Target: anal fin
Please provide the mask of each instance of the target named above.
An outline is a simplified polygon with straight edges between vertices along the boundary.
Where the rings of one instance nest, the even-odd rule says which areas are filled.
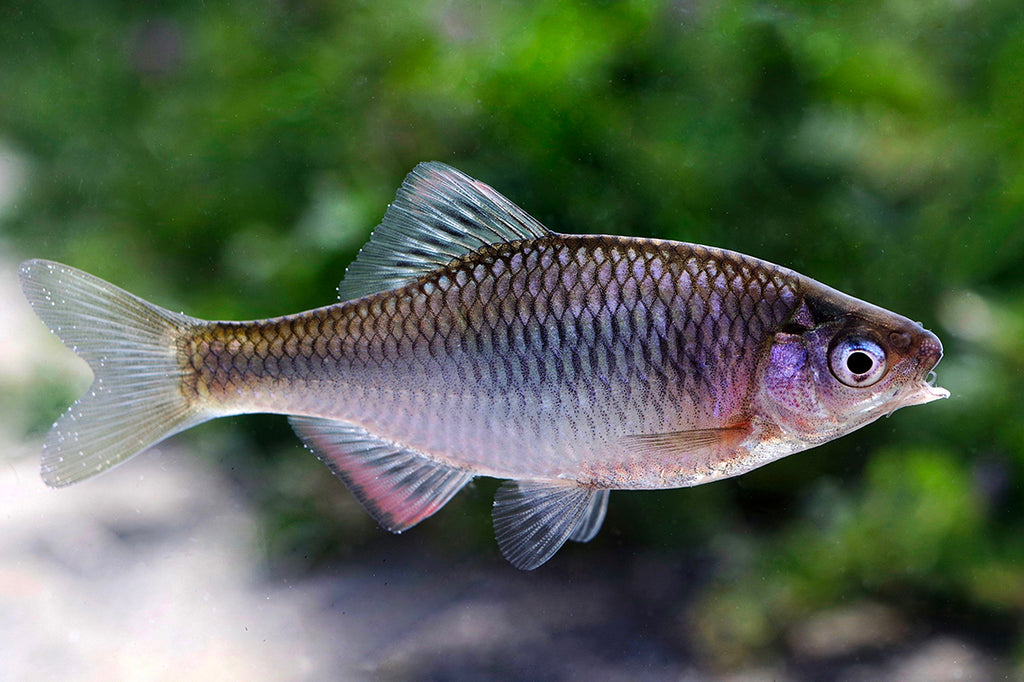
[[[578,485],[523,481],[506,481],[496,492],[493,511],[493,519],[496,538],[503,556],[516,567],[525,570],[532,570],[546,562],[567,540],[588,541],[597,532],[603,520],[609,491],[582,487]]]
[[[374,519],[389,531],[400,533],[430,516],[443,507],[474,476],[469,472],[435,462],[412,450],[387,441],[358,426],[345,422],[325,419],[292,416],[290,423],[303,442],[344,482]]]

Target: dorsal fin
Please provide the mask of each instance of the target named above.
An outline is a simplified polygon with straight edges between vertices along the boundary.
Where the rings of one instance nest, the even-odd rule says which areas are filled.
[[[347,300],[403,286],[459,257],[487,245],[543,236],[550,233],[545,227],[491,187],[439,162],[426,162],[418,165],[408,174],[383,219],[349,268],[338,290],[340,299]]]

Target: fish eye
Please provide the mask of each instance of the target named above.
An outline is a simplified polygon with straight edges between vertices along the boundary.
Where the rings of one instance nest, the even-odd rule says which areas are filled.
[[[875,342],[869,339],[858,337],[848,337],[835,345],[830,353],[829,362],[831,372],[843,384],[853,387],[865,387],[873,385],[882,378],[887,368],[885,351]]]

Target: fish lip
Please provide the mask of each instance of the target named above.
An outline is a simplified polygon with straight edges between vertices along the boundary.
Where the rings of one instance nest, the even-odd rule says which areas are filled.
[[[937,400],[949,398],[951,394],[949,390],[926,383],[925,385],[913,393],[911,397],[915,399],[912,404],[923,404]]]
[[[918,378],[909,384],[905,393],[899,397],[896,409],[908,406],[924,404],[951,397],[950,390],[934,385],[937,378],[934,369],[943,357],[943,350],[941,342],[934,334],[925,330],[924,336],[920,341],[916,352]]]
[[[900,399],[900,407],[914,405],[920,405],[939,400],[949,398],[951,394],[949,390],[935,385],[937,377],[935,372],[929,369],[923,378],[919,380],[915,387]],[[933,366],[938,363],[937,358]]]
[[[923,402],[929,402],[950,397],[950,391],[944,388],[935,385],[938,378],[933,368],[926,375],[924,381],[925,385],[918,391],[927,397]],[[939,356],[935,364],[941,359],[941,350],[940,348]]]
[[[890,416],[893,412],[904,407],[926,404],[938,400],[950,397],[950,393],[947,389],[935,386],[925,381],[896,399],[886,416]]]

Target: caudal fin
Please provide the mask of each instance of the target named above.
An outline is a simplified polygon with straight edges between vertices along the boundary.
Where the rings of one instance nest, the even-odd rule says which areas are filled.
[[[20,265],[21,287],[37,315],[70,348],[87,361],[95,377],[90,389],[57,420],[44,441],[41,470],[42,477],[49,486],[60,487],[79,481],[110,468],[175,433],[209,419],[199,408],[187,401],[180,388],[182,372],[177,356],[179,339],[202,321],[160,308],[85,272],[51,261],[31,260]]]

